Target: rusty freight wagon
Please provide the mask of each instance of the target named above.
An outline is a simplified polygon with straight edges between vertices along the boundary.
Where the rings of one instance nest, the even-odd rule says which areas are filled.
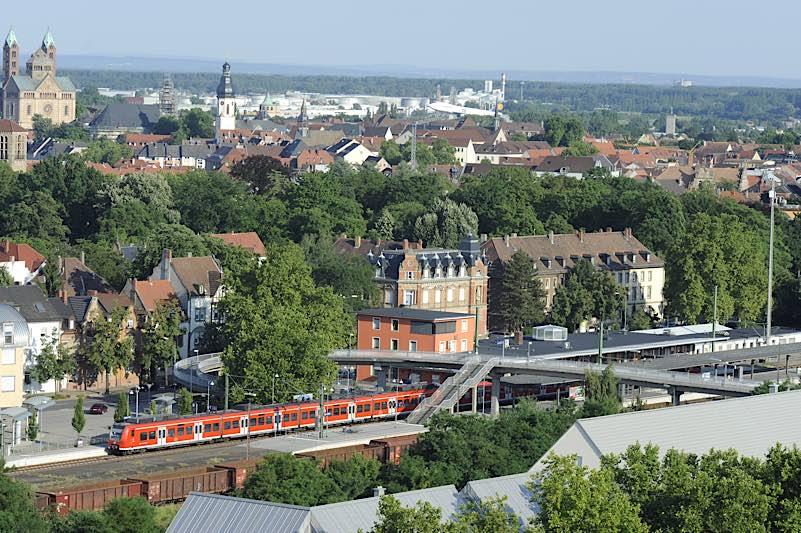
[[[129,480],[140,482],[142,486],[142,495],[152,504],[156,504],[184,500],[190,492],[221,493],[226,492],[232,488],[232,473],[228,468],[207,467],[199,468],[175,471],[151,476],[133,478]]]
[[[45,491],[37,492],[35,502],[37,506],[41,505],[52,508],[60,514],[65,514],[71,511],[90,511],[101,510],[112,500],[119,497],[131,497],[140,495],[142,487],[140,482],[131,480],[114,480],[49,492]]]

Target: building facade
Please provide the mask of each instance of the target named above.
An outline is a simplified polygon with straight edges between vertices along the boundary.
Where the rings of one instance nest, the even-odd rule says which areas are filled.
[[[13,171],[22,172],[27,170],[27,130],[17,123],[11,120],[4,119],[0,119],[0,161],[7,163]]]
[[[0,408],[17,407],[22,406],[23,396],[25,351],[29,344],[30,335],[27,323],[22,315],[12,306],[5,304],[0,304],[0,323],[2,327],[2,336],[0,340],[2,347],[2,355],[0,359]]]
[[[217,102],[216,131],[216,139],[219,140],[223,139],[223,131],[236,130],[236,123],[237,105],[235,97],[234,89],[230,73],[230,64],[226,61],[223,66],[223,71],[217,89]]]
[[[12,29],[7,36],[3,48],[2,110],[2,118],[13,120],[29,130],[33,127],[33,116],[38,115],[51,120],[54,125],[72,122],[76,117],[76,90],[69,77],[57,76],[56,59],[56,48],[52,34],[48,31],[45,35],[40,46],[31,56],[26,63],[25,74],[20,73],[20,48]]]
[[[636,310],[643,310],[653,316],[661,317],[663,312],[664,262],[633,236],[630,229],[618,232],[606,231],[591,233],[580,231],[568,234],[555,234],[524,236],[513,235],[488,239],[481,247],[489,261],[491,278],[490,297],[491,317],[497,316],[505,263],[520,249],[532,259],[546,295],[546,311],[550,309],[557,289],[564,283],[566,274],[579,260],[588,260],[596,269],[608,272],[627,292],[627,311],[629,315]],[[496,325],[498,321],[491,318],[491,324]]]
[[[397,307],[468,314],[478,317],[478,335],[482,337],[487,335],[487,298],[488,276],[479,240],[471,235],[466,235],[456,249],[423,248],[422,242],[375,242],[367,239],[342,237],[334,244],[340,252],[356,254],[365,257],[373,268],[375,282],[379,288],[382,306],[389,308]]]

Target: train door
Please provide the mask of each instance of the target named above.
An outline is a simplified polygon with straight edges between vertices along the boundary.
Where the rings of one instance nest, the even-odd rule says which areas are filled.
[[[202,439],[203,423],[201,422],[195,422],[194,425],[194,432],[193,439],[197,441]]]
[[[351,422],[355,421],[356,417],[356,407],[355,403],[350,403],[348,406],[348,421]]]
[[[388,414],[393,416],[396,412],[397,406],[397,398],[392,398],[387,401],[388,407]]]
[[[247,416],[243,416],[241,417],[240,418],[240,435],[246,435],[248,432],[248,418]]]
[[[166,427],[162,426],[163,427],[158,427],[157,432],[157,441],[158,445],[165,445],[166,443],[166,437],[167,431]]]
[[[274,417],[274,430],[277,434],[280,431],[281,427],[282,420],[282,416],[280,411],[276,411]]]

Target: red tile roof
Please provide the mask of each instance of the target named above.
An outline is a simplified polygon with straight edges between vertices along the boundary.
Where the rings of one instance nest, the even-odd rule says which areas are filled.
[[[5,132],[27,132],[29,131],[16,122],[11,120],[5,119],[0,119],[0,131]]]
[[[31,272],[35,272],[45,261],[45,257],[29,245],[22,243],[14,243],[8,240],[0,242],[0,261],[7,262],[12,256],[17,260],[24,261],[27,269]]]
[[[259,256],[264,256],[265,252],[265,247],[263,243],[256,232],[248,232],[236,233],[230,232],[232,233],[210,234],[211,237],[217,238],[225,242],[230,245],[241,247],[251,251]]]
[[[155,311],[158,302],[168,300],[176,296],[170,281],[166,280],[142,281],[134,280],[133,285],[134,291],[142,303],[145,309],[149,312]]]

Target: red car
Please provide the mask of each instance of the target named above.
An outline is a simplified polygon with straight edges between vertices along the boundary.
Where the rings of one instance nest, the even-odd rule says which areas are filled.
[[[92,414],[104,414],[107,412],[108,408],[105,404],[99,403],[94,403],[89,409],[89,413]]]

